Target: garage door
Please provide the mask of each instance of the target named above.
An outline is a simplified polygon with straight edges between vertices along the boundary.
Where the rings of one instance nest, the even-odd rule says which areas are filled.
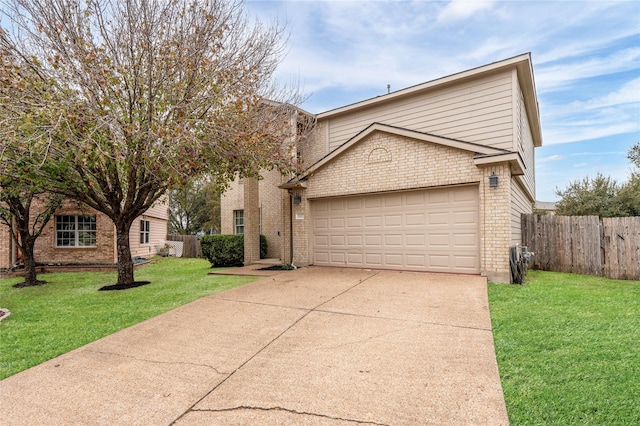
[[[313,263],[317,265],[463,273],[479,273],[479,206],[477,185],[444,189],[426,190],[315,200],[311,202],[312,215],[311,228],[312,240],[311,244]]]

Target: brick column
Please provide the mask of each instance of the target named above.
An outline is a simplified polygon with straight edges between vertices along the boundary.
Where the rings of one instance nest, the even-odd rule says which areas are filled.
[[[491,281],[508,283],[510,281],[509,252],[511,224],[510,220],[511,214],[510,196],[511,186],[511,176],[508,164],[504,163],[488,166],[482,169],[482,180],[480,184],[481,208],[481,265],[482,275],[487,277]],[[489,184],[489,177],[494,173],[498,178],[498,186],[492,189]]]
[[[291,219],[292,209],[291,196],[287,190],[282,190],[283,192],[281,199],[281,216],[282,220],[281,243],[281,248],[280,259],[284,264],[288,264],[292,263],[292,255],[291,257],[292,250],[291,242],[292,234],[292,224]]]
[[[248,265],[259,261],[260,257],[259,224],[259,185],[256,177],[244,178],[244,264]]]

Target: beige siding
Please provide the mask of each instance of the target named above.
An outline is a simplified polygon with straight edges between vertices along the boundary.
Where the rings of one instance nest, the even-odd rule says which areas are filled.
[[[533,199],[535,199],[535,162],[533,138],[524,102],[524,98],[520,87],[518,86],[516,94],[514,97],[514,133],[515,137],[514,142],[515,145],[513,149],[520,153],[525,166],[525,174],[521,177],[522,183]]]
[[[375,105],[350,114],[331,116],[322,121],[327,128],[329,142],[327,147],[332,151],[372,123],[377,122],[429,133],[470,142],[480,143],[499,148],[512,149],[513,143],[512,81],[513,75],[509,71],[500,74],[461,84],[387,102],[381,105]]]
[[[152,217],[160,219],[168,220],[168,200],[166,196],[160,199],[150,208],[144,213],[145,216]]]
[[[511,245],[521,244],[521,213],[531,213],[532,209],[533,201],[528,198],[518,178],[514,178],[511,187],[511,219],[510,221]]]
[[[163,219],[159,219],[146,214],[137,218],[132,225],[129,236],[132,258],[141,257],[148,258],[156,254],[155,246],[166,239],[167,229],[167,221]],[[150,227],[149,244],[140,244],[140,220],[148,220],[150,223]]]

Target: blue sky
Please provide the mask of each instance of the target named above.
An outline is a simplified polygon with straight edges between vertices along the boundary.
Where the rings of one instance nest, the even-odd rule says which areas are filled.
[[[531,51],[542,123],[543,146],[536,150],[537,200],[556,201],[555,188],[565,189],[571,182],[600,172],[622,182],[628,179],[632,167],[626,156],[630,147],[640,140],[640,1],[483,1],[282,1],[248,0],[245,5],[249,15],[264,20],[286,22],[289,33],[286,56],[278,70],[278,78],[283,81],[299,80],[302,88],[310,96],[302,107],[311,112],[316,113],[386,93],[388,83],[392,91]]]

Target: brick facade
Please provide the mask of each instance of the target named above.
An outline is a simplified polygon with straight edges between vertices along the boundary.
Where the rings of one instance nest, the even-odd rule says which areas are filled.
[[[51,218],[40,236],[36,241],[34,252],[36,262],[44,264],[112,264],[117,263],[117,256],[115,244],[115,228],[111,220],[104,214],[70,200],[65,200],[62,205]],[[147,258],[155,255],[155,246],[162,240],[166,239],[167,221],[167,202],[163,200],[150,209],[146,213],[135,220],[131,228],[130,238],[132,257],[143,257]],[[56,242],[56,216],[62,215],[88,215],[96,217],[96,245],[89,247],[57,247]],[[16,259],[15,244],[12,243],[8,227],[1,223],[0,228],[0,269],[7,269],[13,267]],[[140,244],[140,220],[148,220],[151,224],[149,244]],[[40,201],[34,200],[31,210],[32,220],[41,209]]]

